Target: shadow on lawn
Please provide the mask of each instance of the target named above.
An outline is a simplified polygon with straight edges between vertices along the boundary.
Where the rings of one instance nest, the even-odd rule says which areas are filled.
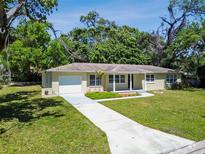
[[[26,99],[29,97],[36,94],[38,92],[36,91],[31,91],[27,92],[20,92],[12,94],[9,94],[5,96],[0,97],[0,102],[5,104],[0,104],[0,121],[4,122],[8,122],[13,120],[16,119],[18,120],[18,124],[20,125],[23,123],[27,123],[45,117],[51,116],[55,118],[57,117],[64,116],[61,112],[53,110],[45,110],[45,109],[53,107],[61,106],[62,105],[62,101],[60,101],[53,99],[38,98],[34,99]],[[2,134],[9,130],[10,128],[4,129],[6,128],[0,128],[0,134]]]
[[[19,91],[21,92],[11,93],[10,93],[6,95],[0,96],[0,103],[5,103],[13,101],[21,100],[26,99],[29,97],[31,97],[37,94],[39,92],[37,91]]]

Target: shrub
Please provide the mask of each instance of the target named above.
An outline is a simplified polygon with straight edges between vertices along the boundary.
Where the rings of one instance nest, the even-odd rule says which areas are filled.
[[[182,83],[175,83],[171,85],[171,89],[174,90],[178,90],[183,89],[183,87]]]
[[[190,87],[190,84],[186,82],[182,82],[178,83],[175,83],[167,86],[167,89],[174,90],[178,90],[185,89]]]

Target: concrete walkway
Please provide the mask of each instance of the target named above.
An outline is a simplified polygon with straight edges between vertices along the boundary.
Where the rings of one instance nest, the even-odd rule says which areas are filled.
[[[148,91],[141,90],[137,90],[134,92],[136,92],[140,95],[136,96],[124,97],[117,98],[113,98],[103,99],[96,100],[94,101],[101,102],[105,101],[120,100],[126,99],[137,98],[141,98],[154,96],[155,95],[147,92]]]
[[[82,94],[71,94],[61,96],[65,99],[97,126],[106,133],[111,151],[112,154],[148,154],[163,153],[167,153],[176,149],[181,148],[188,145],[193,143],[193,141],[165,133],[160,131],[145,127],[138,123],[110,109],[86,97]]]
[[[205,140],[202,140],[204,141],[197,142],[187,146],[179,149],[177,150],[175,150],[169,153],[170,154],[205,154]]]

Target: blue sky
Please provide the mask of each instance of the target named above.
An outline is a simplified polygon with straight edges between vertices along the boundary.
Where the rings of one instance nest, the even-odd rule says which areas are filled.
[[[119,25],[127,25],[138,28],[142,31],[150,32],[158,27],[161,22],[159,17],[166,15],[166,9],[168,4],[168,0],[59,0],[58,10],[54,12],[51,16],[47,19],[54,24],[55,29],[59,30],[63,33],[66,33],[76,27],[82,27],[83,25],[79,20],[81,15],[86,15],[88,12],[93,10],[99,12],[100,16],[115,22]]]

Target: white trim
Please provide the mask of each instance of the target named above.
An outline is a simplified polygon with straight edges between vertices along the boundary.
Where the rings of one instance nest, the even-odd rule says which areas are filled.
[[[114,93],[116,89],[115,85],[116,87],[115,82],[115,74],[113,74],[113,91]]]
[[[155,81],[151,82],[152,81],[148,82],[146,81],[147,84],[155,84],[156,82]]]
[[[130,86],[130,91],[132,91],[132,74],[130,74],[130,84],[129,82]]]
[[[115,84],[120,85],[126,84],[128,83],[117,83]],[[113,85],[113,83],[109,83],[109,85]]]
[[[147,90],[147,86],[146,77],[147,74],[145,72],[144,77],[144,90]]]
[[[90,88],[97,88],[102,87],[102,85],[99,85],[95,86],[87,86]]]

